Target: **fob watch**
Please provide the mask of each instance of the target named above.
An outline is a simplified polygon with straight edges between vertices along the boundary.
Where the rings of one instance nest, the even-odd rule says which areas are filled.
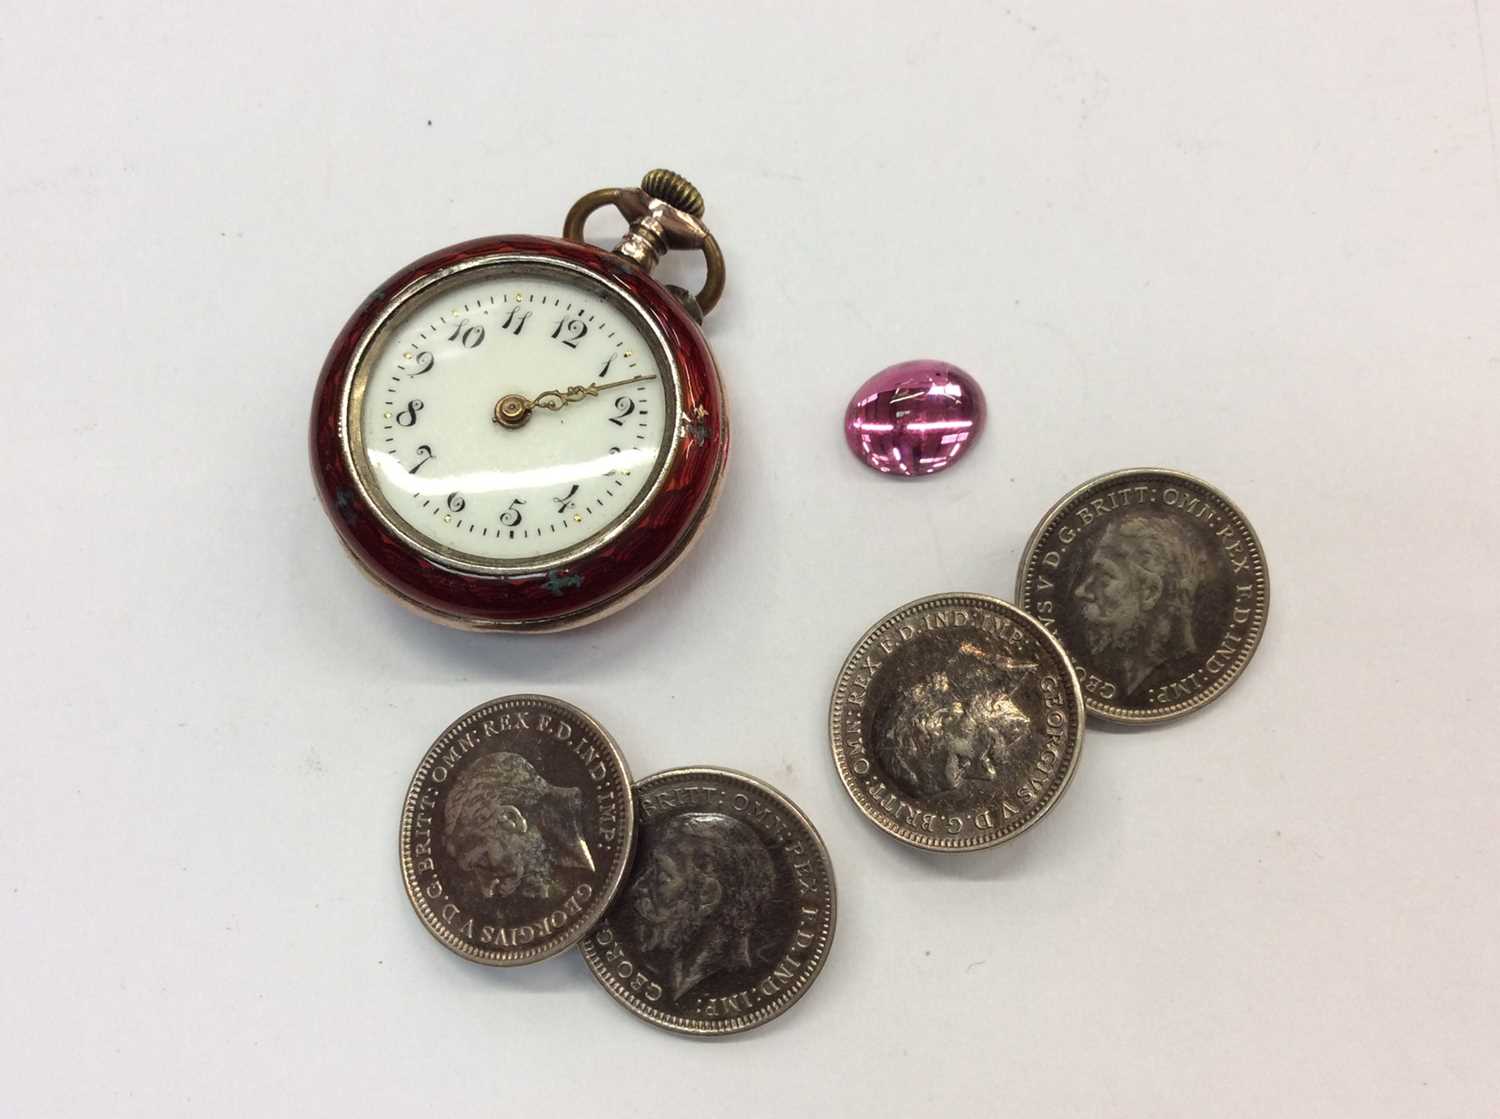
[[[713,507],[729,448],[727,417],[719,375],[699,325],[723,292],[724,264],[717,242],[702,222],[703,197],[685,178],[656,169],[636,188],[608,188],[585,195],[567,214],[562,238],[517,235],[480,238],[433,252],[400,270],[367,298],[337,337],[322,368],[311,414],[311,455],[318,492],[343,544],[358,566],[399,600],[438,622],[469,629],[536,632],[582,625],[623,606],[655,585],[689,547]],[[667,250],[700,250],[707,265],[706,283],[696,295],[652,279],[651,269]],[[583,242],[586,217],[609,204],[629,221],[629,231],[611,252]]]

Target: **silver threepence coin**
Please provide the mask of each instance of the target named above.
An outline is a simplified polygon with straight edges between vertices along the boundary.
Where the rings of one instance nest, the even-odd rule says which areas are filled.
[[[803,995],[824,964],[834,932],[836,911],[835,883],[828,854],[816,830],[795,805],[763,782],[733,771],[691,767],[657,774],[636,785],[640,845],[627,889],[580,947],[594,975],[616,1000],[642,1018],[667,1029],[691,1035],[729,1034],[758,1026],[780,1015]]]
[[[838,674],[829,714],[833,758],[846,789],[866,818],[894,837],[919,848],[946,851],[982,849],[1012,838],[1041,818],[1063,794],[1076,767],[1082,743],[1084,712],[1078,681],[1060,645],[1038,622],[1007,602],[985,595],[954,592],[916,600],[887,615],[859,640]]]
[[[504,966],[530,963],[556,954],[576,943],[596,922],[619,891],[632,855],[635,827],[630,774],[613,738],[584,712],[558,699],[540,695],[513,695],[490,701],[465,714],[444,731],[422,759],[407,792],[400,830],[401,866],[408,898],[429,932],[451,950],[474,962]]]
[[[1242,673],[1262,638],[1269,606],[1269,576],[1259,541],[1246,518],[1225,496],[1201,480],[1174,471],[1146,467],[1107,474],[1081,485],[1050,509],[1029,539],[1018,575],[1017,600],[1059,638],[1072,657],[1089,713],[1125,723],[1155,723],[1193,712],[1223,693]]]

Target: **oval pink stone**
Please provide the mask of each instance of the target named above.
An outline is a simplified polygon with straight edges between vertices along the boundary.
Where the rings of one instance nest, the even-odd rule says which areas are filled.
[[[845,434],[850,449],[869,467],[881,472],[911,476],[930,474],[945,469],[958,459],[980,434],[986,414],[982,391],[973,378],[953,365],[933,360],[913,360],[890,366],[869,379],[853,397],[845,413]]]

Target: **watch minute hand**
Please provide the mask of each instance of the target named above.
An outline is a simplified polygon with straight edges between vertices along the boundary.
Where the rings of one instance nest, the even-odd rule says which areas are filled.
[[[559,410],[569,403],[578,401],[590,396],[596,396],[603,390],[631,384],[656,378],[654,374],[644,374],[599,385],[573,386],[563,389],[549,389],[537,394],[536,398],[528,399],[518,394],[508,394],[497,401],[493,414],[494,423],[513,429],[522,426],[528,419],[533,410],[537,408],[553,411]]]
[[[568,403],[580,401],[586,397],[597,396],[600,391],[623,386],[654,378],[654,375],[646,374],[598,385],[572,386],[564,390],[545,390],[528,402],[528,408],[540,407],[556,412]]]

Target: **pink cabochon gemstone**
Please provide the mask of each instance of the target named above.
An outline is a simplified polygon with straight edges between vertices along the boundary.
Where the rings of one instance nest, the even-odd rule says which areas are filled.
[[[986,414],[982,390],[972,377],[955,366],[935,360],[913,360],[890,366],[866,381],[852,399],[845,413],[845,434],[850,449],[863,463],[882,473],[916,476],[938,472],[953,464],[980,435]]]

